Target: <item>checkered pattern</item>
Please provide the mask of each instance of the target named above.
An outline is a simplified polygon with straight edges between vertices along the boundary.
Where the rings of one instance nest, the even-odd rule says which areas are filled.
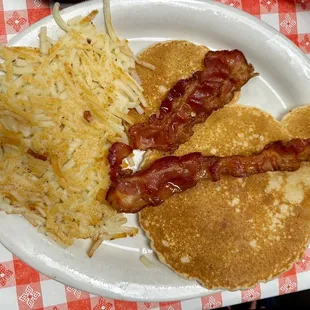
[[[283,274],[276,279],[267,283],[262,283],[253,289],[245,291],[215,293],[202,298],[193,299],[188,301],[164,303],[139,303],[113,300],[102,297],[97,297],[59,283],[39,273],[21,261],[0,245],[0,300],[1,310],[27,310],[31,309],[44,310],[145,310],[149,309],[160,310],[193,310],[212,309],[293,292],[310,288],[310,246],[306,252],[302,260],[289,271]],[[285,35],[310,56],[310,0],[219,0],[226,4],[245,11],[263,20]],[[50,14],[53,1],[43,0],[0,0],[0,42],[6,43],[10,39],[38,20]]]
[[[51,9],[55,1],[43,0],[0,0],[0,43],[7,43],[11,39],[17,34],[25,29],[32,24],[46,16],[51,15]],[[62,9],[70,4],[61,3],[63,1],[59,0],[60,4]]]
[[[217,0],[217,1],[245,11],[261,19],[283,34],[296,44],[300,49],[310,57],[310,0]]]
[[[28,310],[32,309],[43,310],[145,310],[149,309],[158,310],[192,310],[213,309],[234,304],[251,301],[272,296],[286,294],[309,288],[310,278],[310,246],[307,250],[302,260],[293,266],[291,270],[283,274],[276,279],[267,283],[263,283],[252,289],[240,292],[221,292],[209,295],[205,297],[180,302],[144,303],[139,303],[115,300],[91,295],[74,288],[66,286],[51,279],[39,273],[20,260],[0,245],[0,301],[1,309],[8,310]]]

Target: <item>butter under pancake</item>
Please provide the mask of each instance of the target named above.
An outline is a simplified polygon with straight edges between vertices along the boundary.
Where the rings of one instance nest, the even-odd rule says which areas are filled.
[[[144,90],[144,95],[149,104],[143,115],[138,115],[136,112],[132,111],[132,115],[135,119],[136,122],[141,122],[146,120],[152,114],[157,112],[163,99],[176,82],[182,79],[190,77],[194,72],[205,69],[203,62],[205,56],[209,49],[202,45],[197,45],[187,41],[181,40],[173,40],[171,41],[166,41],[152,45],[140,54],[138,58],[141,60],[156,66],[156,71],[137,65],[136,70],[142,82],[142,86]],[[237,92],[232,102],[236,102],[239,97],[239,92]]]
[[[291,172],[278,172],[261,174],[242,179],[225,176],[218,182],[201,181],[193,188],[173,196],[158,207],[149,207],[140,212],[140,223],[150,240],[153,248],[162,262],[172,268],[177,274],[188,279],[196,279],[205,287],[211,289],[221,288],[231,290],[250,288],[261,281],[267,281],[289,269],[293,263],[301,258],[308,244],[310,233],[310,163],[303,163],[299,171]],[[225,139],[208,139],[210,132],[201,126],[198,133],[206,143],[205,151],[209,153],[212,148],[222,150],[216,155],[230,155],[236,151],[232,137],[236,137],[240,131],[244,134],[243,140],[249,143],[241,148],[243,154],[264,146],[260,139],[249,139],[255,134],[264,137],[265,142],[272,139],[289,139],[289,135],[281,125],[267,114],[254,108],[231,106],[229,115],[235,119],[234,109],[246,111],[237,118],[238,126],[233,126],[233,121],[227,117],[221,118],[222,124],[217,126],[230,135]],[[185,152],[197,151],[196,146],[189,143]],[[254,131],[246,130],[250,126]],[[265,125],[260,126],[259,122]]]
[[[293,110],[284,116],[282,120],[282,123],[286,128],[292,135],[293,137],[305,139],[310,137],[310,105],[306,105],[304,106],[298,107]]]

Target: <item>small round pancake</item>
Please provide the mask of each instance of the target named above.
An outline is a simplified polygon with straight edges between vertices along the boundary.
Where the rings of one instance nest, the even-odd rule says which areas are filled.
[[[304,106],[298,107],[293,110],[284,116],[282,120],[282,123],[291,134],[293,137],[306,139],[305,138],[310,138],[310,105],[308,105]]]
[[[176,194],[159,206],[146,208],[140,214],[140,224],[150,239],[153,248],[161,261],[169,266],[180,276],[190,279],[196,279],[204,286],[210,289],[221,288],[231,290],[251,287],[261,281],[267,281],[290,268],[294,262],[301,258],[308,244],[310,233],[310,163],[304,163],[299,171],[293,172],[284,172],[266,173],[240,179],[224,176],[219,182],[201,181],[194,187],[180,194]],[[269,115],[255,108],[233,105],[213,114],[204,125],[197,126],[193,139],[201,137],[195,144],[191,140],[176,152],[180,154],[197,151],[202,151],[207,154],[212,154],[211,149],[217,149],[216,155],[246,154],[261,150],[266,144],[275,140],[286,140],[290,137],[285,129]]]
[[[145,109],[145,113],[140,116],[135,111],[131,111],[131,115],[135,118],[135,122],[140,122],[144,121],[152,114],[157,112],[163,99],[176,82],[182,79],[190,77],[194,72],[205,69],[203,62],[205,55],[210,50],[206,47],[201,45],[196,45],[190,42],[181,40],[182,41],[176,40],[172,41],[167,41],[155,44],[151,46],[141,53],[138,58],[143,61],[153,64],[156,68],[155,72],[139,65],[136,66],[136,70],[142,82],[142,86],[144,90],[144,95],[150,105]],[[240,97],[238,92],[232,102],[235,102]]]
[[[257,108],[240,105],[229,105],[215,112],[204,123],[196,125],[194,129],[194,133],[190,140],[179,147],[175,154],[179,156],[193,151],[200,152],[204,155],[215,155],[219,156],[240,155],[246,155],[261,151],[268,143],[278,140],[287,140],[290,138],[287,132],[280,123],[269,114]]]

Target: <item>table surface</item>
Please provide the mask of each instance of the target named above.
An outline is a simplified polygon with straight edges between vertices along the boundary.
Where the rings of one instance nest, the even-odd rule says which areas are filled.
[[[310,288],[310,246],[307,250],[301,262],[294,265],[292,269],[273,280],[267,283],[262,283],[253,289],[243,291],[215,293],[204,297],[181,302],[159,303],[140,303],[112,300],[102,297],[95,296],[61,284],[39,273],[20,260],[2,246],[0,244],[0,308],[5,310],[28,309],[61,310],[136,310],[149,309],[172,310],[191,310],[212,309],[230,305],[294,292]],[[266,22],[286,36],[296,44],[305,53],[310,57],[310,0],[220,0],[226,4],[244,10]],[[0,42],[5,43],[30,25],[51,13],[51,7],[54,1],[42,0],[0,0]]]

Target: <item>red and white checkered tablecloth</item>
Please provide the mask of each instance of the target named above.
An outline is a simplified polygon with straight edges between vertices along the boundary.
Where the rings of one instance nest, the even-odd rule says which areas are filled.
[[[195,310],[210,309],[289,293],[310,288],[310,246],[306,252],[301,262],[295,264],[292,269],[274,280],[267,283],[262,283],[253,289],[245,291],[215,293],[204,297],[181,302],[145,303],[140,303],[112,300],[102,297],[98,297],[61,284],[39,273],[20,260],[2,246],[0,244],[0,310],[30,309],[61,310],[138,310],[146,309],[175,310]],[[241,9],[265,21],[290,39],[310,57],[310,0],[220,0],[226,4]],[[5,43],[33,23],[50,14],[53,1],[43,0],[0,0],[0,42]]]

